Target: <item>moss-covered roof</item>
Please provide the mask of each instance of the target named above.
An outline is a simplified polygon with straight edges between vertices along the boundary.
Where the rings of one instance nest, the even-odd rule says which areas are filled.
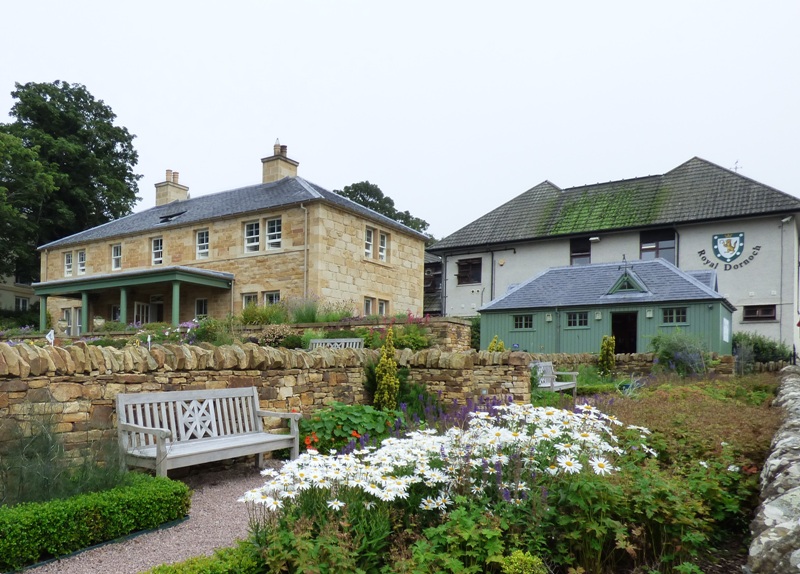
[[[665,174],[562,189],[546,181],[527,191],[438,242],[428,249],[434,253],[467,247],[524,241],[551,237],[593,233],[618,229],[672,225],[700,221],[796,211],[800,211],[800,199],[787,194],[696,157]]]

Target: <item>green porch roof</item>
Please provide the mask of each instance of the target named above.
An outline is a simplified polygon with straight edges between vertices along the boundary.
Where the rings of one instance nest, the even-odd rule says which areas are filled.
[[[234,274],[182,266],[173,266],[164,268],[129,271],[43,282],[33,284],[34,293],[39,296],[64,295],[96,290],[178,281],[184,283],[188,283],[223,289],[231,289],[234,278]]]

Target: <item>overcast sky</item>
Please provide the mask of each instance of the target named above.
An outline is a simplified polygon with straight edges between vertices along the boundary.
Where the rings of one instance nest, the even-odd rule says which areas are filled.
[[[378,185],[396,206],[428,221],[432,233],[440,239],[546,179],[563,187],[663,173],[697,155],[741,174],[800,197],[800,4],[797,0],[641,1],[345,1],[140,1],[52,1],[2,2],[0,17],[4,23],[0,67],[0,122],[11,108],[14,83],[62,81],[83,84],[117,113],[117,121],[137,137],[140,210],[154,206],[154,184],[163,180],[166,169],[176,170],[193,197],[261,182],[261,158],[271,155],[277,137],[299,164],[299,175],[332,191],[365,179]]]

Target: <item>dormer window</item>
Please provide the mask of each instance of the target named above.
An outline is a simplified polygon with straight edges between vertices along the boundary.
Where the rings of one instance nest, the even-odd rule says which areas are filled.
[[[608,292],[609,295],[617,293],[643,293],[647,292],[646,287],[626,269]]]

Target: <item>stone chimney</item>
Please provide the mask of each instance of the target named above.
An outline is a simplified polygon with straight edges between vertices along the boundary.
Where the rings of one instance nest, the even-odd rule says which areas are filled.
[[[280,144],[279,140],[276,140],[273,150],[273,156],[262,159],[262,182],[265,183],[275,182],[286,177],[296,177],[299,163],[287,157],[287,146]]]
[[[176,201],[182,201],[188,199],[188,187],[183,185],[179,184],[179,172],[167,169],[166,172],[166,178],[164,182],[155,184],[156,192],[156,206],[164,205]]]

